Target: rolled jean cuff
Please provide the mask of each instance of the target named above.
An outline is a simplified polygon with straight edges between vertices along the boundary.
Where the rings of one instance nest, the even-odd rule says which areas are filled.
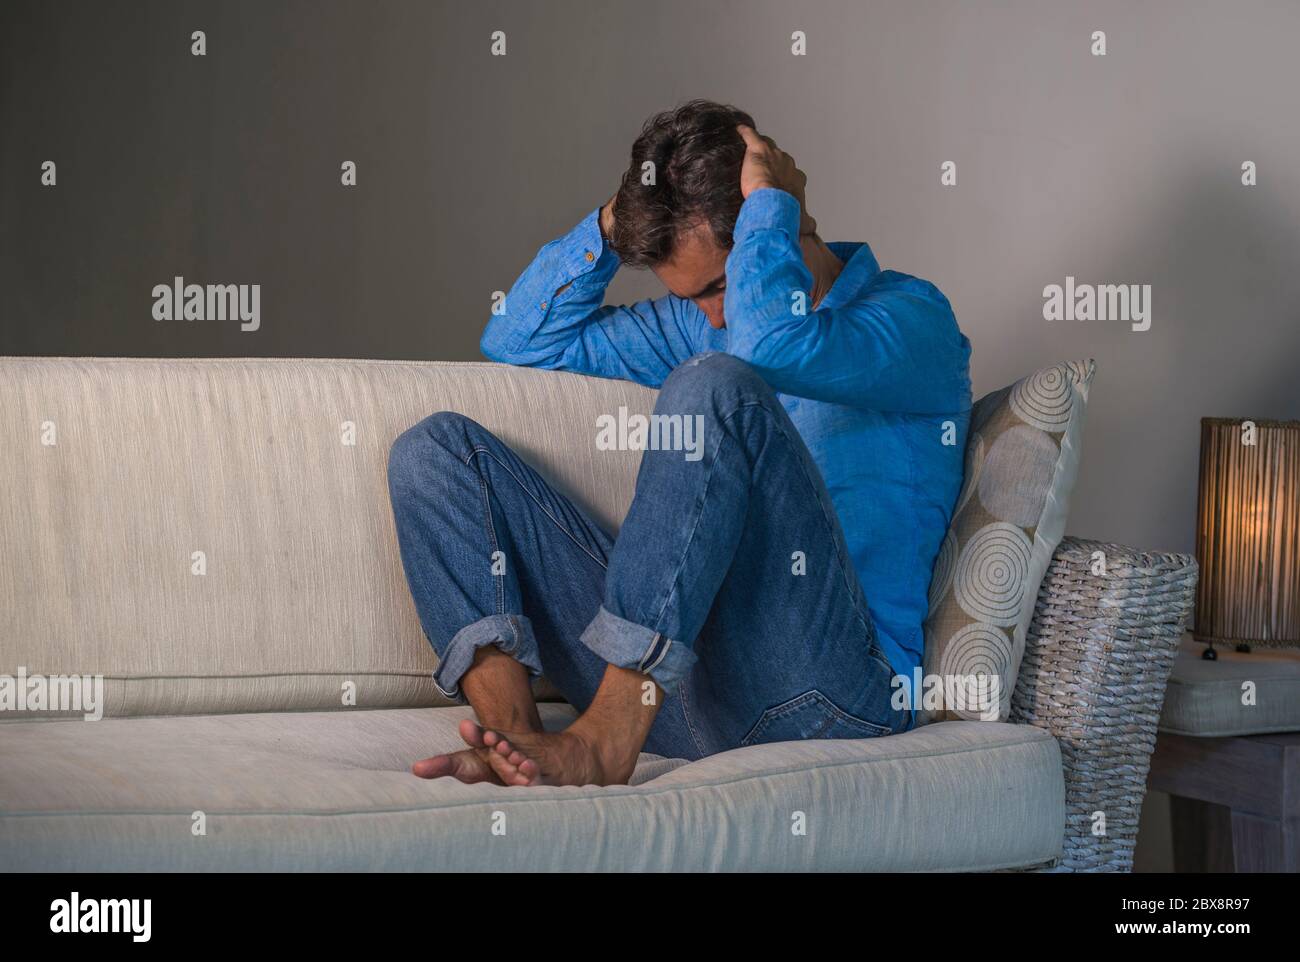
[[[433,674],[434,685],[444,696],[460,704],[467,703],[459,687],[460,679],[472,665],[478,648],[494,645],[523,665],[534,679],[542,673],[537,643],[529,620],[522,615],[504,614],[485,617],[462,628],[447,645]]]
[[[606,662],[617,667],[636,670],[652,678],[662,690],[671,691],[689,672],[697,659],[695,653],[683,643],[669,638],[658,632],[615,615],[602,606],[581,636],[582,643]]]

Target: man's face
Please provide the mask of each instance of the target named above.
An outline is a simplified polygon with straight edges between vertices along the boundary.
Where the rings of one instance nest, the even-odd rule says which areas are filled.
[[[726,284],[725,265],[729,251],[719,246],[708,226],[702,224],[684,232],[678,240],[670,259],[651,269],[673,295],[694,301],[706,315],[711,326],[716,329],[724,328],[723,303]]]

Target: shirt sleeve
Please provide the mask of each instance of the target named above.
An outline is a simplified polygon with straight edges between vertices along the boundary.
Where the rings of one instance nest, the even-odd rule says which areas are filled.
[[[818,400],[898,413],[937,414],[967,409],[970,403],[969,342],[960,330],[946,297],[931,283],[893,271],[879,272],[850,303],[811,310],[812,276],[804,263],[798,240],[800,213],[798,200],[783,190],[767,188],[752,192],[742,206],[734,232],[735,243],[727,262],[727,288],[724,305],[729,334],[728,352],[752,364],[777,391]]]
[[[480,350],[492,361],[630,380],[651,387],[659,387],[672,369],[695,352],[706,317],[692,302],[671,296],[624,306],[602,306],[607,286],[618,269],[618,259],[599,231],[599,207],[567,234],[545,245],[507,294],[501,313],[492,315],[480,341]]]

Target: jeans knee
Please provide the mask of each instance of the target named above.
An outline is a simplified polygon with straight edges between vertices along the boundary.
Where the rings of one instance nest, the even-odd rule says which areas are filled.
[[[705,352],[691,357],[674,368],[662,385],[658,405],[675,410],[693,409],[702,411],[713,410],[719,401],[749,401],[774,397],[773,392],[756,370],[746,362],[724,352]]]
[[[387,466],[387,475],[391,494],[395,496],[404,488],[414,482],[423,482],[439,460],[455,456],[454,451],[468,447],[467,441],[470,430],[479,426],[473,420],[457,412],[441,411],[428,416],[398,436],[390,447]]]

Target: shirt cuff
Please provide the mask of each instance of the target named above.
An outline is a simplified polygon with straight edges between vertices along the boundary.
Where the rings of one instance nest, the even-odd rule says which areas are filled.
[[[565,275],[576,280],[598,269],[611,275],[617,268],[617,257],[605,241],[599,223],[601,209],[598,207],[584,218],[567,236],[564,253],[565,265]]]
[[[786,231],[792,241],[797,243],[801,216],[799,201],[788,192],[777,188],[761,188],[752,192],[742,204],[733,233],[734,244],[738,245],[751,234],[766,229],[778,229]]]

